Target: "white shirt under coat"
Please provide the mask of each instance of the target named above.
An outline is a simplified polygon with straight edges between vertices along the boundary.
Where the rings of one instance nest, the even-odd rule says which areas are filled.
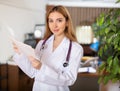
[[[38,57],[40,57],[42,54],[41,59],[42,64],[41,69],[37,70],[38,69],[33,68],[30,62],[25,55],[21,54],[21,55],[16,54],[13,58],[19,67],[30,77],[35,79],[33,87],[33,91],[69,91],[69,86],[73,85],[77,78],[78,69],[80,66],[80,62],[83,55],[83,48],[78,43],[74,42],[72,42],[72,47],[70,56],[69,65],[67,67],[63,67],[63,63],[66,61],[66,57],[68,52],[69,47],[69,43],[70,43],[69,39],[65,37],[57,48],[53,51],[52,52],[53,47],[53,43],[54,38],[53,34],[46,42],[45,44],[47,47],[42,51],[40,51],[41,46],[43,42],[43,40],[40,41],[37,45],[35,49],[35,52]]]

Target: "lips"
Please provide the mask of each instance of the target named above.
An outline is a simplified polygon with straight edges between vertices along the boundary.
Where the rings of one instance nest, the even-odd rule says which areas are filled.
[[[52,31],[57,32],[60,31],[58,30],[60,29],[56,29]]]

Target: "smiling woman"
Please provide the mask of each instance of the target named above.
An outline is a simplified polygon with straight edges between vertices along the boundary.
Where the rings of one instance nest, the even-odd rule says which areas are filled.
[[[19,47],[13,43],[14,49],[14,50],[16,53],[13,58],[13,59],[20,68],[21,69],[30,77],[33,78],[35,78],[33,87],[33,91],[70,91],[69,86],[73,85],[75,82],[77,78],[78,71],[80,64],[81,59],[83,55],[83,49],[82,47],[77,41],[73,27],[70,15],[67,9],[63,6],[55,6],[47,12],[46,19],[46,29],[45,34],[43,39],[39,41],[35,49],[35,53],[36,55],[39,59],[34,58],[33,56],[29,55],[28,56],[21,52],[19,54]]]

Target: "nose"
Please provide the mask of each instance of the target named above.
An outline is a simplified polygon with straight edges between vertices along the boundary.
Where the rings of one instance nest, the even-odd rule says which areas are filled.
[[[58,26],[56,21],[55,23],[54,21],[53,25],[55,29],[57,26]]]

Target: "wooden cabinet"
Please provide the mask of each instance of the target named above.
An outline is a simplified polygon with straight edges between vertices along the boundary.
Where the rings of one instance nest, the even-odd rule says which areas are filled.
[[[98,80],[99,76],[98,73],[79,73],[76,81],[74,85],[70,86],[70,91],[99,91],[99,87]]]
[[[7,91],[8,89],[8,74],[7,76],[8,70],[7,69],[8,65],[6,64],[0,64],[0,91]]]
[[[8,65],[8,87],[9,91],[32,91],[33,81],[34,80],[30,78],[25,74],[16,66],[12,65]]]

